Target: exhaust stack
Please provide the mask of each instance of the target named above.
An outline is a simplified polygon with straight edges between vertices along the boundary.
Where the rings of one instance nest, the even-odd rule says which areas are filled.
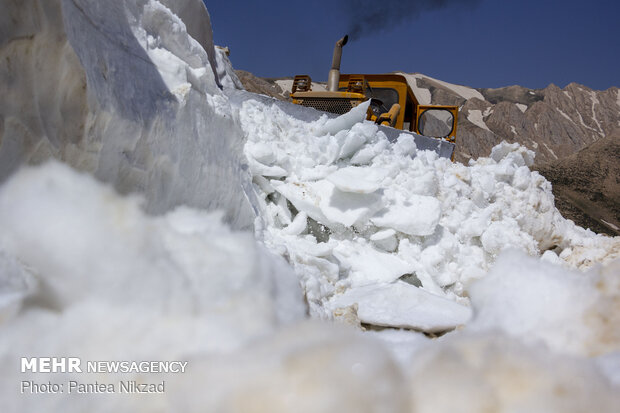
[[[333,55],[332,66],[329,73],[328,78],[328,91],[337,91],[340,77],[340,68],[342,53],[342,47],[347,44],[348,39],[348,35],[346,35],[336,42]]]

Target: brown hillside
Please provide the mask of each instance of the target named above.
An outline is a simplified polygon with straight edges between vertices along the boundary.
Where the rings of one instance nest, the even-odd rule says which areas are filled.
[[[579,225],[600,233],[604,233],[615,236],[620,235],[620,129],[616,129],[610,136],[600,139],[574,154],[564,159],[539,167],[539,172],[552,182],[554,194],[556,198],[556,206],[565,217],[573,220]]]

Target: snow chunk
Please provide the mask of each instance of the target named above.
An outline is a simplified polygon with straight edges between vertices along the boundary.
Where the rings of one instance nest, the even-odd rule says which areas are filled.
[[[378,168],[368,168],[351,166],[349,167],[342,168],[328,176],[326,179],[335,185],[340,190],[344,192],[348,192],[364,194],[368,194],[374,192],[380,188],[382,180],[388,175],[389,171]]]
[[[334,247],[333,252],[335,257],[346,267],[351,271],[347,281],[354,286],[360,286],[369,284],[384,283],[394,281],[404,274],[412,271],[412,266],[408,263],[395,255],[376,250],[365,241],[353,242],[347,241],[343,241]]]
[[[308,217],[306,213],[302,211],[297,214],[291,223],[291,224],[286,227],[283,232],[288,235],[298,235],[302,233],[306,230]]]
[[[510,161],[513,162],[518,166],[522,166],[524,165],[529,167],[533,165],[534,161],[535,153],[522,146],[517,143],[510,144],[504,141],[492,148],[490,157],[495,161],[498,162],[505,158]]]
[[[415,143],[415,140],[413,136],[409,134],[401,133],[393,147],[394,153],[404,157],[409,156],[413,157],[417,151],[417,147]]]
[[[422,195],[411,194],[406,200],[398,199],[395,204],[390,206],[371,218],[371,220],[375,225],[386,228],[392,228],[405,234],[422,236],[431,235],[435,230],[441,216],[441,204],[436,198]]]
[[[327,119],[327,116],[323,117],[321,122],[316,127],[314,134],[317,136],[322,136],[327,134],[334,135],[339,131],[351,129],[354,124],[362,122],[366,119],[366,114],[370,104],[370,100],[368,100],[351,109],[349,112],[332,119]]]
[[[506,248],[519,248],[533,254],[537,253],[537,248],[535,240],[530,235],[521,233],[516,226],[516,222],[505,222],[492,222],[483,233],[480,239],[483,247],[486,252],[490,254],[498,254]]]
[[[357,224],[361,225],[369,217],[381,207],[381,196],[378,194],[361,194],[341,191],[333,186],[331,191],[327,190],[321,204],[321,208],[326,217],[332,222],[340,223],[348,227]]]
[[[290,201],[299,211],[303,211],[317,221],[328,226],[339,224],[349,226],[362,223],[381,207],[381,195],[373,193],[369,194],[348,192],[341,191],[333,184],[325,179],[316,182],[296,183],[284,183],[276,181],[271,181],[273,187]]]
[[[445,331],[466,323],[471,315],[471,310],[467,307],[463,306],[441,297],[434,295],[412,285],[398,280],[396,283],[366,286],[351,288],[341,295],[335,297],[331,305],[336,308],[349,306],[357,304],[357,314],[361,322],[374,325],[419,329],[428,332]]]
[[[392,252],[396,249],[398,245],[398,241],[396,237],[396,231],[392,229],[385,229],[377,232],[370,236],[370,240],[372,241],[374,245],[386,251]]]
[[[258,162],[267,165],[273,164],[276,160],[276,155],[271,146],[266,143],[262,142],[249,142],[245,147],[245,153]]]

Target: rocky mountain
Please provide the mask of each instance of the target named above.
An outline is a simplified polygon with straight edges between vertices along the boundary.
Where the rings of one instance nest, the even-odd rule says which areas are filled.
[[[493,146],[503,140],[520,143],[535,151],[538,164],[553,162],[571,155],[592,143],[608,135],[620,125],[620,97],[618,88],[611,88],[605,91],[596,91],[572,82],[562,90],[553,84],[544,89],[533,90],[517,86],[494,89],[478,89],[484,99],[474,98],[466,99],[444,88],[439,88],[428,82],[433,104],[449,100],[451,104],[458,104],[461,108],[459,120],[459,142],[457,158],[462,161],[487,155]]]

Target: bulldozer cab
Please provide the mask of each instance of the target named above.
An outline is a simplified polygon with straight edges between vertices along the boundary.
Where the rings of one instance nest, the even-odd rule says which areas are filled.
[[[312,91],[312,83],[310,77],[306,75],[296,76],[293,84],[291,96],[294,103],[337,114],[343,114],[366,100],[371,100],[367,118],[377,123],[412,132],[429,137],[446,139],[451,142],[455,142],[458,111],[458,106],[426,105],[420,104],[404,76],[396,74],[341,74],[338,80],[337,91]]]

